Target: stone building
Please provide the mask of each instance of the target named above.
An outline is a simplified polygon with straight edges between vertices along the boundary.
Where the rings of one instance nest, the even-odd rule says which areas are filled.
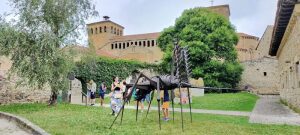
[[[236,44],[236,49],[238,53],[238,59],[240,62],[245,61],[252,60],[256,58],[255,48],[256,48],[259,42],[259,38],[254,36],[243,33],[238,33],[239,37],[239,41],[237,45]]]
[[[123,59],[132,60],[136,60],[144,62],[153,63],[159,63],[163,57],[163,53],[160,49],[157,44],[157,39],[160,34],[159,32],[151,33],[140,34],[130,35],[124,35],[124,27],[110,20],[108,16],[104,16],[104,20],[103,21],[87,24],[89,42],[94,46],[98,55],[107,57]],[[258,37],[253,36],[243,33],[238,33],[240,39],[237,45],[238,56],[240,61],[250,60],[255,57],[253,53],[259,41]],[[221,15],[229,19],[230,13],[229,5],[222,5],[218,6],[207,7],[208,9]]]
[[[273,34],[271,43],[270,52],[269,50],[270,55],[275,56],[278,58],[279,67],[278,72],[279,76],[280,94],[281,98],[288,103],[292,107],[300,109],[300,64],[299,66],[300,60],[300,18],[300,0],[279,0],[278,5]]]
[[[268,52],[270,46],[272,35],[273,30],[273,26],[268,26],[259,42],[255,46],[255,42],[252,42],[252,47],[248,49],[252,51],[250,57],[245,57],[249,59],[240,62],[244,66],[244,71],[242,75],[242,79],[239,84],[240,89],[244,89],[252,92],[258,94],[279,94],[278,83],[279,82],[278,75],[278,62],[276,58],[269,55]]]

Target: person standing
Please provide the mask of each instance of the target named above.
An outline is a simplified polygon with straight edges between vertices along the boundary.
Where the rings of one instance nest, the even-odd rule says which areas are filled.
[[[164,117],[163,115],[164,118],[162,119],[165,121],[169,121],[169,99],[170,101],[169,96],[168,90],[164,90],[163,99],[163,103],[162,108]]]
[[[107,88],[104,82],[102,82],[100,87],[99,88],[99,96],[100,102],[100,106],[103,106],[104,102],[104,96]]]
[[[87,87],[87,91],[86,95],[87,101],[90,105],[91,101],[90,102],[91,95],[91,82],[90,84],[91,80],[88,80],[90,81],[86,83]]]
[[[96,92],[97,86],[95,82],[94,82],[92,79],[90,83],[91,85],[91,105],[93,106],[95,103],[95,98],[96,94],[95,96]]]

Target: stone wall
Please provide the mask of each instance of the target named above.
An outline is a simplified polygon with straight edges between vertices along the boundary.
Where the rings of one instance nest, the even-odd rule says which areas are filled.
[[[49,88],[38,89],[34,89],[27,86],[29,85],[21,84],[17,86],[17,82],[20,80],[16,77],[10,77],[14,79],[10,79],[4,78],[5,79],[0,79],[0,106],[1,104],[20,103],[39,102],[46,102],[48,101],[50,97],[51,91]]]
[[[51,92],[50,88],[36,89],[38,88],[34,89],[27,86],[29,85],[23,84],[19,84],[17,88],[17,81],[18,83],[21,79],[15,76],[10,76],[12,77],[8,78],[8,71],[11,67],[12,62],[9,58],[4,56],[0,56],[0,104],[18,103],[37,102],[45,102],[49,100]]]
[[[278,86],[277,85],[279,81],[278,74],[277,75],[278,69],[278,62],[275,58],[269,57],[264,57],[262,58],[250,61],[245,61],[241,63],[244,67],[244,71],[242,75],[242,79],[239,85],[240,89],[245,89],[257,94],[279,94]]]
[[[299,65],[300,59],[300,25],[300,4],[296,4],[295,7],[294,11],[292,15],[289,23],[286,30],[277,53],[277,56],[279,61],[280,91],[280,95],[283,100],[287,101],[288,104],[294,107],[299,108],[300,108],[300,63]]]

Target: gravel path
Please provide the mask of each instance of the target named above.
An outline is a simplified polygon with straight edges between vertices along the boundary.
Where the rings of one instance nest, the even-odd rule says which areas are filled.
[[[3,135],[31,135],[25,131],[17,126],[16,124],[5,119],[1,118],[0,119],[0,134]]]
[[[250,116],[251,112],[235,111],[216,110],[197,109],[192,109],[192,113],[196,113],[213,114],[225,115],[238,116]],[[126,109],[136,109],[136,107],[134,106],[130,106],[126,105],[125,108]],[[150,111],[156,111],[159,109],[156,107],[152,107],[151,106]],[[175,113],[176,112],[180,112],[181,111],[180,108],[174,108]],[[183,112],[188,112],[191,110],[184,108],[183,107]],[[110,105],[109,104],[105,104],[104,107],[110,107]],[[145,105],[144,111],[147,111],[147,107],[149,107]],[[99,107],[99,104],[97,104],[93,106],[98,107]],[[170,111],[172,111],[171,104],[169,110]],[[86,104],[82,104],[80,105],[84,105]],[[140,108],[139,109],[140,111]]]
[[[254,123],[273,124],[281,124],[296,125],[300,125],[300,115],[294,112],[286,106],[281,103],[280,102],[280,97],[278,96],[260,96],[260,98],[256,103],[255,107],[250,116],[249,121],[250,123]]]

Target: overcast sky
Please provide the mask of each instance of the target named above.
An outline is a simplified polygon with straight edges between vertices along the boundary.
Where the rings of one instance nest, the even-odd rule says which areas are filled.
[[[195,7],[204,7],[211,6],[211,0],[94,0],[96,8],[99,13],[99,17],[88,20],[87,23],[104,20],[101,17],[105,15],[112,17],[109,19],[125,27],[124,35],[135,34],[156,32],[160,32],[165,28],[174,24],[176,18],[179,17],[184,10]],[[218,5],[229,4],[231,13],[230,20],[236,28],[238,32],[243,32],[252,35],[256,36],[261,37],[267,26],[268,25],[274,25],[275,15],[277,7],[277,0],[214,0],[213,5]],[[12,10],[7,3],[7,0],[1,0],[0,5],[0,14]]]

